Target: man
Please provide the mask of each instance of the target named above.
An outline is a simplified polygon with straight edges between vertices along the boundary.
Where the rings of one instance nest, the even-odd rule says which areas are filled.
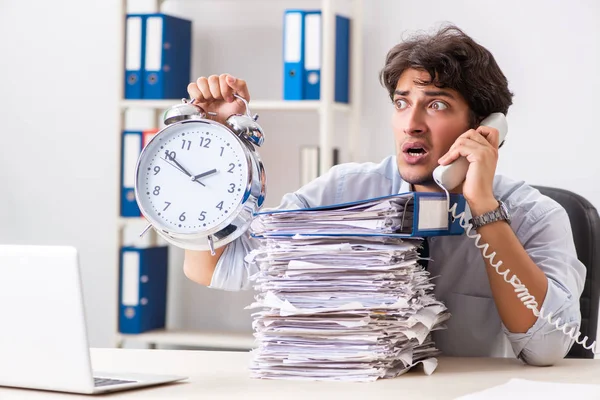
[[[509,280],[515,273],[544,311],[572,327],[580,324],[579,300],[585,279],[585,268],[577,259],[567,214],[558,204],[524,183],[495,174],[498,156],[498,130],[478,124],[493,111],[506,114],[513,101],[507,81],[490,52],[478,44],[456,27],[449,26],[432,35],[417,36],[395,46],[388,54],[380,77],[394,105],[393,124],[397,155],[388,157],[380,163],[342,164],[295,192],[285,195],[279,208],[298,208],[340,203],[410,191],[440,191],[431,176],[438,164],[447,165],[461,156],[470,161],[466,179],[454,192],[463,194],[467,202],[467,213],[477,221],[485,214],[493,220],[477,227],[482,243],[488,243],[495,255],[494,262],[503,261],[500,271],[510,268]],[[435,296],[446,304],[452,314],[447,330],[433,333],[436,345],[445,355],[466,356],[504,356],[511,345],[515,356],[532,365],[550,365],[565,356],[574,341],[525,307],[510,284],[490,266],[472,239],[464,235],[436,237],[428,239],[431,259],[427,268],[436,279]],[[211,256],[209,252],[186,251],[184,270],[187,277],[201,284],[228,290],[248,289],[252,266],[244,262],[244,256],[259,244],[246,235]],[[204,108],[224,116],[244,110],[233,98],[233,91],[250,98],[245,82],[226,75],[202,77],[188,87],[189,92]],[[497,211],[505,206],[511,218]]]

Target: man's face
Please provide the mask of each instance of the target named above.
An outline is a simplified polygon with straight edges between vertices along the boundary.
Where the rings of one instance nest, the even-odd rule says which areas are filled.
[[[437,160],[446,153],[457,138],[469,129],[469,106],[462,96],[456,90],[436,87],[432,84],[424,86],[418,83],[430,81],[429,73],[421,70],[407,69],[399,78],[393,99],[395,108],[392,121],[395,138],[398,168],[403,179],[414,185],[429,185],[433,182],[432,177],[433,170],[438,166]]]

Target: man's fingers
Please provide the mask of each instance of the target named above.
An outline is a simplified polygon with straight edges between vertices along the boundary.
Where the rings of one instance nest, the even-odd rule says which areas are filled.
[[[471,162],[476,161],[484,157],[489,157],[492,150],[490,145],[486,141],[484,145],[469,137],[460,137],[457,140],[445,155],[438,160],[439,165],[447,165],[454,161],[461,156],[466,157]]]
[[[187,89],[190,99],[194,99],[198,100],[201,95],[201,93],[198,87],[196,82],[191,82],[190,84],[189,82]]]
[[[219,82],[219,76],[215,75],[211,75],[208,79],[208,83],[210,92],[214,100],[223,100],[223,98]]]
[[[499,144],[499,131],[495,128],[490,127],[486,126],[480,126],[476,131],[479,135],[479,136],[484,138],[487,142],[487,143],[491,144],[494,148],[498,148]]]
[[[200,97],[196,99],[198,102],[203,103],[213,101],[214,99],[210,90],[210,89],[207,77],[201,77],[197,79],[196,83],[198,88],[200,92]]]
[[[233,89],[227,82],[228,74],[221,74],[219,77],[219,82],[221,93],[223,97],[227,102],[231,102],[235,99],[233,96]]]
[[[233,90],[236,93],[247,101],[250,101],[250,97],[246,82],[244,80],[236,78],[230,75],[226,76],[226,82]]]

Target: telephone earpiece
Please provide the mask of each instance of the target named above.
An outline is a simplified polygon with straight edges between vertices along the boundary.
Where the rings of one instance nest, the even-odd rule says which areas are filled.
[[[438,166],[433,173],[433,178],[437,184],[448,190],[452,190],[462,183],[465,179],[469,164],[468,160],[464,157],[460,157],[451,164],[444,166]],[[499,146],[504,142],[507,133],[508,127],[505,115],[501,113],[492,113],[479,124],[482,126],[487,126],[495,128],[499,131]]]

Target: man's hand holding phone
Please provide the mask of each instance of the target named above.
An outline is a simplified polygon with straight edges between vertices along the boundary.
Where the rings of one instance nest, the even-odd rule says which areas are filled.
[[[498,129],[487,126],[481,126],[476,129],[471,129],[458,137],[447,153],[438,160],[440,165],[448,165],[460,157],[465,157],[469,163],[467,174],[462,188],[462,192],[469,205],[473,215],[479,215],[497,208],[498,203],[493,194],[493,182],[498,159],[499,133]]]

